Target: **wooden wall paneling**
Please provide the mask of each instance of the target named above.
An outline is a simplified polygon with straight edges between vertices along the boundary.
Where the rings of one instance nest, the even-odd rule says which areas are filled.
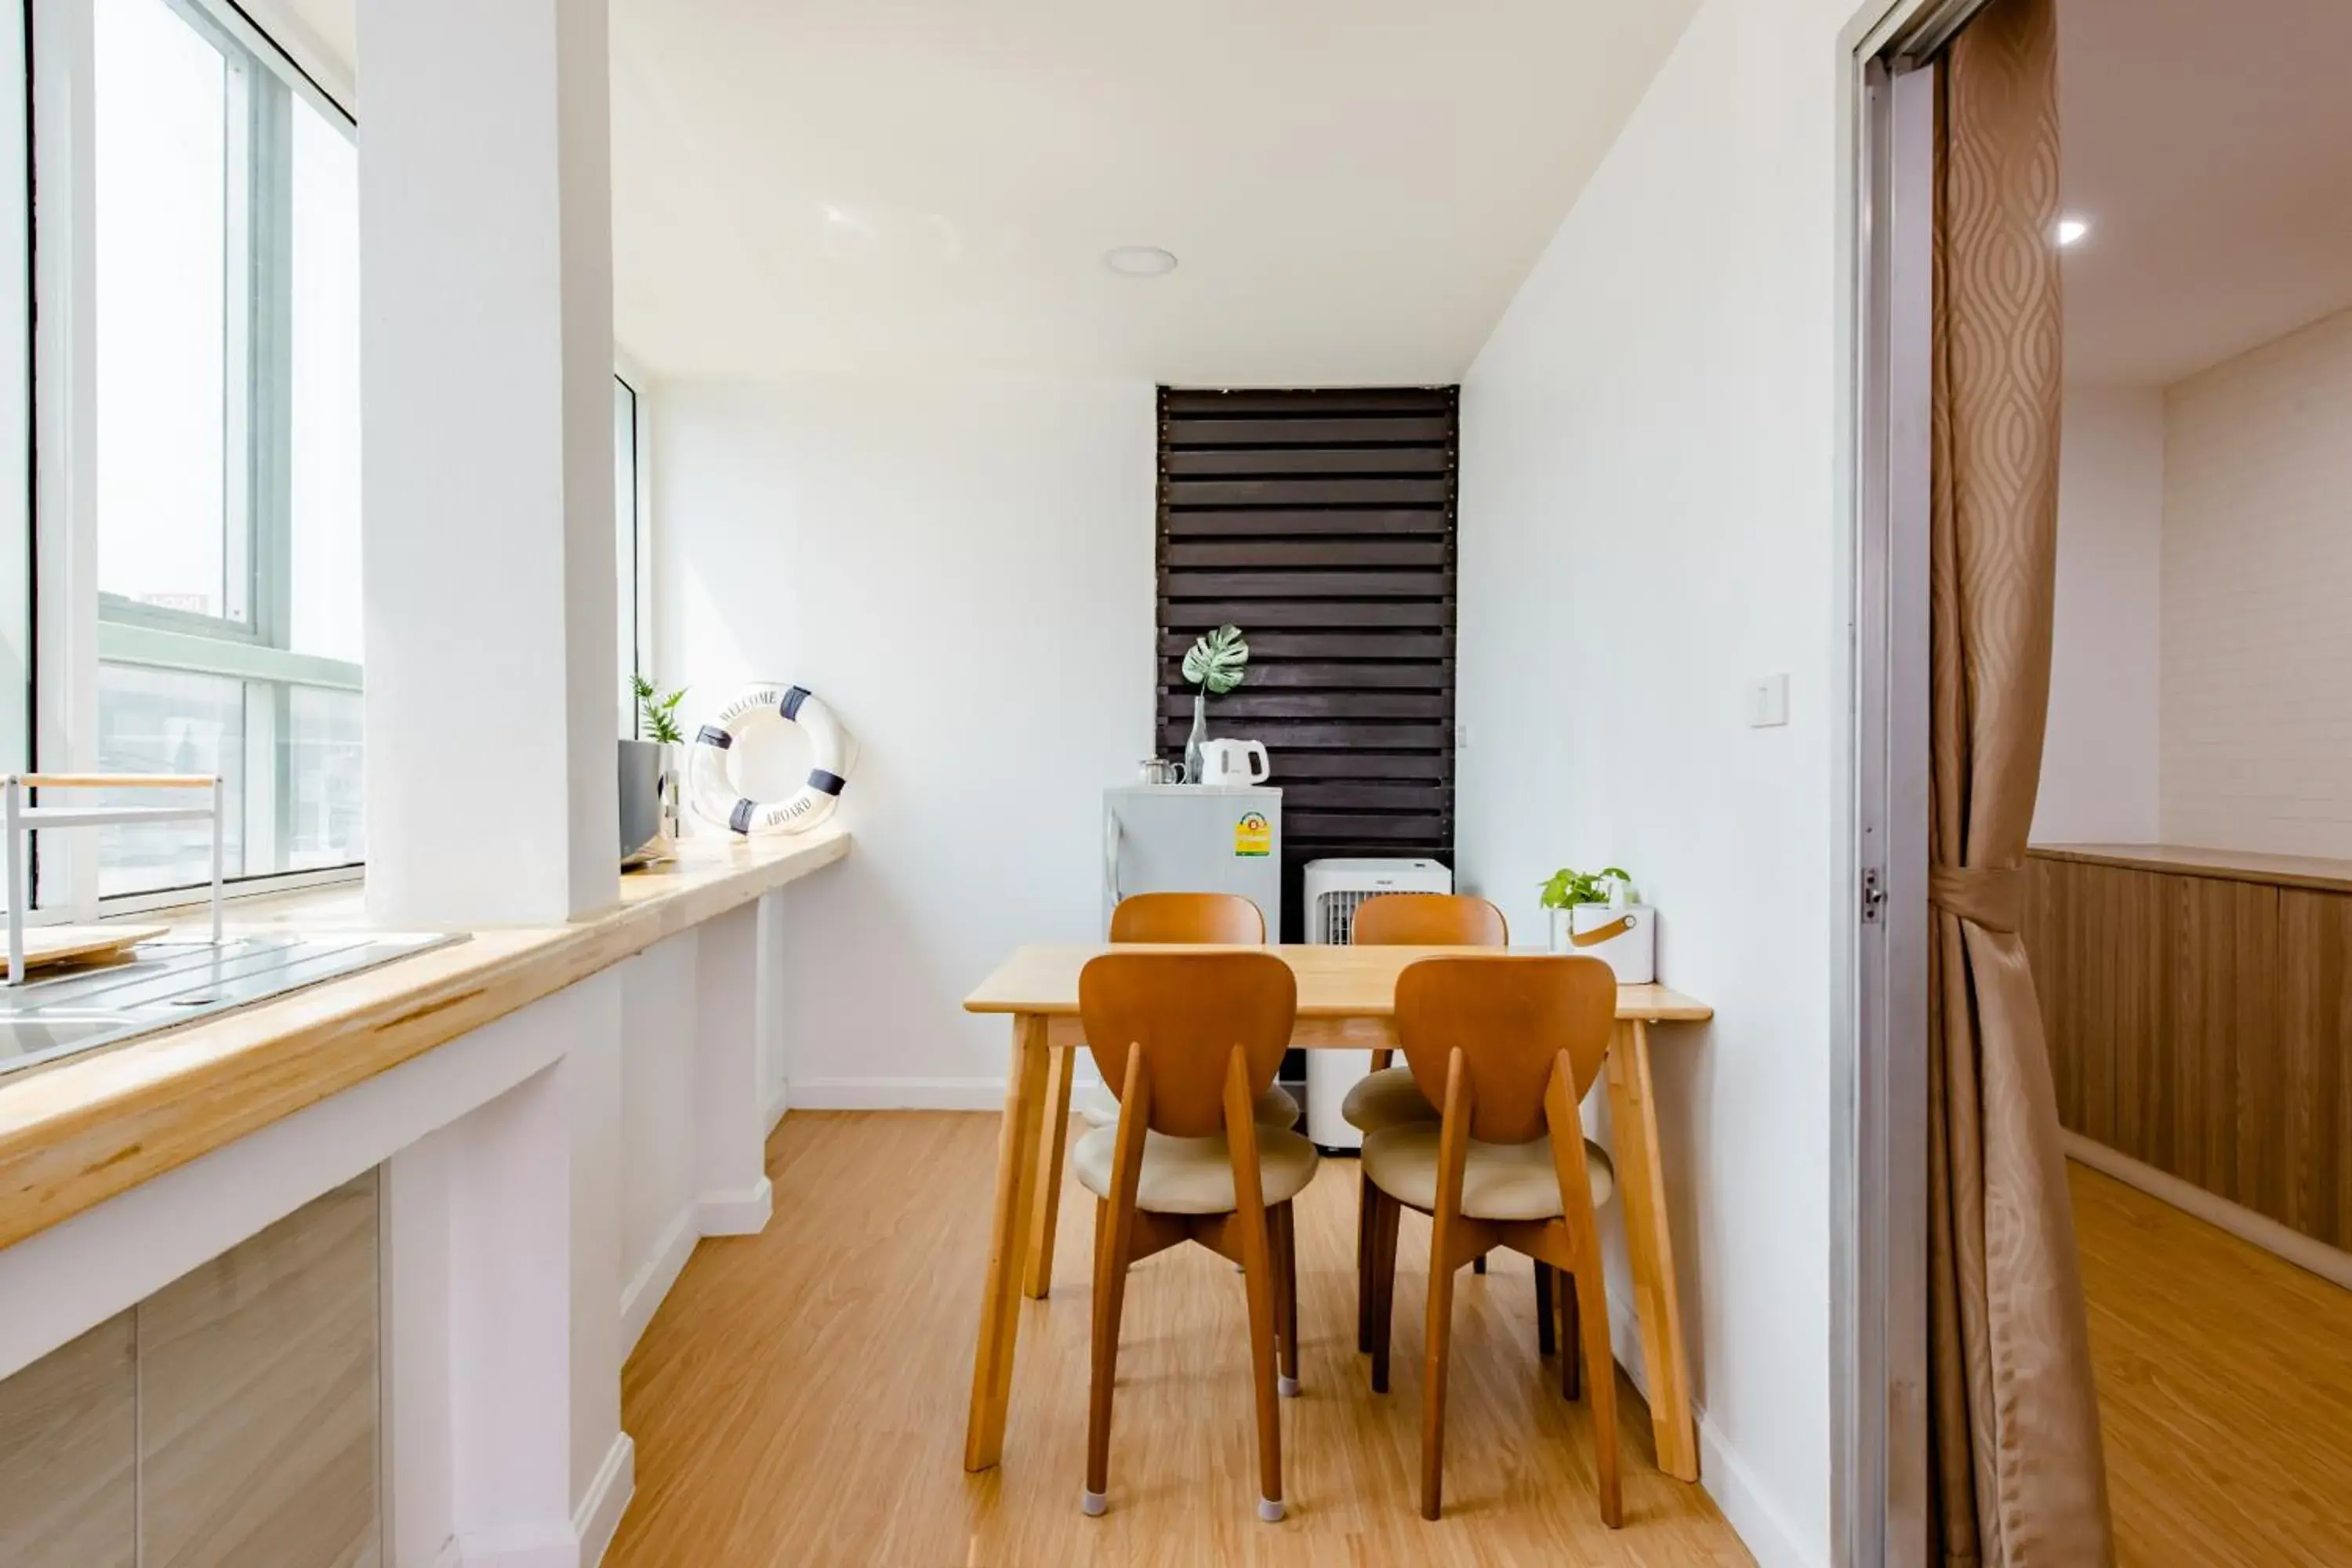
[[[1179,754],[1191,726],[1192,689],[1181,679],[1181,657],[1201,632],[1230,621],[1249,633],[1253,660],[1243,688],[1209,702],[1211,733],[1265,742],[1284,798],[1285,936],[1300,932],[1300,868],[1307,859],[1342,856],[1453,858],[1456,470],[1458,456],[1457,390],[1443,387],[1231,392],[1161,389],[1160,416],[1156,742],[1162,754]]]
[[[2027,894],[2021,933],[2033,975],[2060,1123],[2069,1130],[2079,1130],[2079,1079],[2066,1013],[2067,1002],[2074,994],[2066,957],[2065,905],[2072,868],[2063,863],[2031,856],[2026,862]]]
[[[150,1297],[138,1307],[142,1568],[379,1568],[378,1426],[379,1225],[376,1178],[373,1172],[317,1200]]]
[[[127,1310],[0,1382],[0,1563],[11,1568],[133,1568],[137,1562],[136,1493],[137,1426],[132,1314]]]
[[[2201,878],[2173,878],[2178,919],[2177,965],[2168,1000],[2172,1017],[2175,1173],[2233,1202],[2257,1208],[2240,1167],[2241,1093],[2266,1102],[2273,1092],[2256,1056],[2275,1049],[2279,1013],[2277,956],[2278,890],[2275,887]],[[2256,1081],[2242,1081],[2249,1069]]]
[[[2273,1216],[2306,1234],[2352,1251],[2352,1154],[2344,1145],[2352,1133],[2352,897],[2288,889],[2280,894],[2280,953],[2284,1107],[2279,1132],[2284,1171],[2284,1212]]]

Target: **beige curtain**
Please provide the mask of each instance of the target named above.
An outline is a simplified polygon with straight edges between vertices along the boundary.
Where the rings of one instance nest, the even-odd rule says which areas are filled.
[[[2112,1563],[2103,1456],[2059,1125],[2032,976],[2018,931],[2024,852],[2037,790],[2050,674],[2061,395],[2061,300],[2055,242],[2059,171],[2054,0],[1993,0],[1957,37],[1939,64],[1935,257],[1932,553],[1933,938],[1930,957],[1931,1459],[1941,1561],[1951,1568],[2089,1568]]]

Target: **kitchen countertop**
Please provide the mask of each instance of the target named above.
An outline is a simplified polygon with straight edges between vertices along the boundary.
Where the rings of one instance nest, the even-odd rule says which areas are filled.
[[[2352,861],[2156,844],[2134,844],[2036,845],[2030,847],[2029,854],[2046,858],[2181,875],[2190,875],[2352,894]]]
[[[467,940],[165,1032],[152,1034],[0,1080],[0,1247],[13,1243],[541,998],[646,949],[844,858],[852,845],[846,830],[821,829],[807,835],[742,841],[686,840],[676,861],[624,876],[616,907],[561,927],[479,931]],[[367,931],[362,889],[347,885],[231,903],[230,931]]]

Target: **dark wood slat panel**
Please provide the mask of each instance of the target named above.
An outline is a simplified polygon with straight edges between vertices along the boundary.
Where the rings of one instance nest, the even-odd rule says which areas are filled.
[[[1286,802],[1283,829],[1286,840],[1293,837],[1305,841],[1339,838],[1371,842],[1430,843],[1433,838],[1430,818],[1419,814],[1391,816],[1364,813],[1341,813],[1288,809]]]
[[[1322,540],[1291,541],[1271,540],[1170,543],[1163,552],[1163,566],[1173,569],[1254,567],[1368,568],[1371,567],[1443,569],[1448,565],[1452,550],[1442,538],[1406,541]]]
[[[1453,684],[1449,671],[1434,661],[1395,663],[1285,663],[1258,659],[1254,649],[1245,689],[1257,691],[1337,689],[1354,690],[1449,690]],[[1180,656],[1162,660],[1160,675],[1160,685],[1172,690],[1185,689],[1181,678]]]
[[[1297,810],[1412,812],[1423,817],[1443,817],[1453,809],[1452,787],[1433,783],[1391,783],[1365,781],[1292,783],[1283,784],[1286,813]]]
[[[1252,723],[1245,738],[1261,741],[1271,749],[1362,750],[1444,752],[1450,759],[1452,749],[1452,725],[1440,723],[1361,722],[1271,720]],[[1179,752],[1189,731],[1190,719],[1162,721],[1160,734],[1163,747],[1173,744]],[[1212,734],[1218,733],[1218,725],[1211,724]]]
[[[1449,632],[1384,631],[1356,634],[1342,632],[1259,632],[1253,628],[1249,636],[1254,667],[1257,661],[1282,658],[1363,661],[1433,661],[1452,658],[1454,641]],[[1179,660],[1195,639],[1195,633],[1171,631],[1160,637],[1160,651],[1163,658]],[[1172,683],[1176,677],[1162,677]]]
[[[1211,598],[1321,599],[1328,598],[1441,598],[1452,594],[1454,580],[1451,572],[1297,570],[1259,572],[1170,571],[1160,574],[1160,594],[1171,600]]]
[[[1451,535],[1453,524],[1449,512],[1442,505],[1412,508],[1322,510],[1162,510],[1162,533],[1171,540],[1202,538],[1262,538],[1286,536],[1322,536]]]
[[[1445,472],[1454,466],[1450,447],[1377,447],[1355,448],[1321,448],[1278,447],[1252,448],[1201,448],[1169,452],[1162,461],[1162,473],[1174,477],[1243,477],[1262,475],[1339,476],[1343,475],[1422,475]]]
[[[1446,719],[1452,716],[1453,697],[1447,691],[1423,693],[1339,691],[1252,692],[1245,689],[1214,700],[1219,721],[1229,725],[1264,719]],[[1193,701],[1188,691],[1168,691],[1160,699],[1161,718],[1189,720]]]
[[[1433,750],[1409,753],[1283,749],[1272,751],[1273,783],[1285,787],[1315,781],[1425,782],[1451,788],[1452,757],[1450,751]]]
[[[1310,858],[1337,855],[1450,858],[1453,839],[1454,527],[1457,402],[1453,389],[1357,393],[1160,394],[1158,735],[1163,753],[1180,749],[1192,724],[1192,693],[1181,676],[1181,658],[1196,632],[1230,620],[1250,634],[1253,664],[1244,687],[1212,704],[1212,732],[1265,742],[1285,795],[1285,936],[1299,936],[1301,867]]]
[[[1262,415],[1300,416],[1422,413],[1451,416],[1457,396],[1453,387],[1422,388],[1290,389],[1260,390],[1167,389],[1162,392],[1161,410],[1167,417],[1226,417]]]
[[[1161,605],[1161,626],[1195,634],[1228,623],[1242,625],[1249,633],[1254,648],[1260,627],[1289,630],[1371,628],[1451,629],[1454,606],[1442,601],[1322,601],[1171,600]]]
[[[1445,416],[1408,415],[1337,418],[1272,416],[1247,418],[1171,417],[1162,424],[1163,444],[1171,448],[1259,445],[1334,447],[1364,444],[1449,444],[1453,439],[1453,420]]]
[[[1429,478],[1210,479],[1167,479],[1161,487],[1168,506],[1286,508],[1358,505],[1388,509],[1410,504],[1440,505],[1451,500],[1453,486],[1450,477]]]

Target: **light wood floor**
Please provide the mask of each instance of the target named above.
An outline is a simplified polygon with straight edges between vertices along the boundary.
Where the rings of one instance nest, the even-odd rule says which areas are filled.
[[[2260,1568],[2352,1563],[2352,1294],[2108,1176],[2078,1164],[2070,1166],[2121,1568]]]
[[[1353,1346],[1354,1162],[1330,1162],[1298,1204],[1304,1397],[1286,1403],[1284,1440],[1290,1518],[1278,1527],[1257,1523],[1242,1283],[1229,1265],[1191,1247],[1144,1262],[1129,1288],[1108,1517],[1081,1516],[1092,1200],[1069,1187],[1052,1300],[1025,1306],[1004,1465],[978,1478],[961,1470],[963,1420],[999,1124],[995,1115],[795,1113],[770,1144],[777,1216],[764,1236],[703,1243],[627,1365],[623,1415],[637,1444],[637,1492],[607,1561],[610,1568],[1053,1567],[1121,1564],[1388,1565],[1735,1565],[1752,1562],[1704,1492],[1657,1474],[1644,1405],[1620,1377],[1626,1529],[1607,1531],[1595,1510],[1589,1405],[1561,1401],[1553,1363],[1537,1359],[1529,1266],[1513,1258],[1458,1290],[1444,1521],[1423,1522],[1414,1508],[1426,1226],[1409,1215],[1400,1253],[1392,1394],[1376,1399]]]

